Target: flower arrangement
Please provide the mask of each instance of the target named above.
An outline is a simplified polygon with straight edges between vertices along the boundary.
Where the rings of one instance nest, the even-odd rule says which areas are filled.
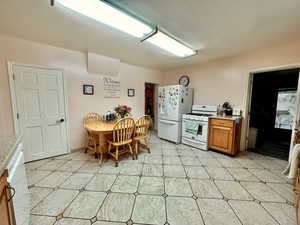
[[[124,118],[124,117],[129,115],[132,109],[126,105],[117,105],[119,106],[115,107],[114,111],[122,118]]]

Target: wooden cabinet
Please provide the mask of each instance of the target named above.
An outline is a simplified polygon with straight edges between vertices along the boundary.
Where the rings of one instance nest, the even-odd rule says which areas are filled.
[[[15,225],[16,223],[15,221],[13,209],[12,200],[10,200],[11,196],[11,193],[9,189],[8,188],[9,186],[7,182],[7,171],[5,171],[0,178],[0,221],[0,225]]]
[[[294,181],[294,187],[293,189],[296,195],[296,206],[295,208],[296,212],[296,216],[297,224],[300,225],[300,170],[298,167],[296,179]]]
[[[236,155],[239,149],[240,139],[241,118],[238,122],[235,120],[222,119],[210,118],[209,121],[209,148],[212,149],[220,151],[231,155]]]

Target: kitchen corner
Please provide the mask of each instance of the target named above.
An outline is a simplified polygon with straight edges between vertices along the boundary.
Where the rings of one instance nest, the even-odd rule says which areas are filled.
[[[226,120],[231,120],[237,122],[235,123],[240,123],[242,119],[242,116],[234,116],[236,115],[228,116],[224,116],[218,115],[216,116],[211,116],[208,118],[212,118]]]
[[[0,196],[0,213],[1,221],[5,224],[13,225],[18,224],[29,224],[30,202],[30,198],[27,185],[27,181],[25,168],[24,161],[23,150],[23,146],[21,142],[22,138],[21,136],[9,136],[5,137],[1,136],[0,139],[0,191],[1,189]]]
[[[2,174],[7,167],[10,160],[14,154],[18,145],[21,141],[21,136],[1,136],[0,139],[0,174]]]
[[[214,150],[234,156],[239,152],[240,146],[241,131],[242,123],[242,116],[234,116],[218,115],[216,116],[209,116],[209,133],[208,144],[210,149]]]

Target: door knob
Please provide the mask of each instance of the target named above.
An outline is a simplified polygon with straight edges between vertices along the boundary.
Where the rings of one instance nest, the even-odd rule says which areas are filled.
[[[61,119],[56,122],[60,123],[63,123],[65,121],[62,117]]]

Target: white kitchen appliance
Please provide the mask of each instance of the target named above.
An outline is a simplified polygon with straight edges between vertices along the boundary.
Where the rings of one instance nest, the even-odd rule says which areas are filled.
[[[28,189],[26,174],[24,162],[23,145],[24,144],[20,143],[17,148],[13,156],[9,162],[7,167],[8,171],[8,182],[13,189],[13,201],[14,211],[16,219],[16,225],[29,225],[29,220],[31,205],[30,195]]]
[[[204,150],[208,150],[208,120],[209,116],[213,116],[217,115],[217,106],[205,105],[193,105],[192,108],[192,113],[184,114],[182,117],[182,143],[196,148]]]
[[[192,105],[193,99],[193,89],[191,88],[185,87],[181,85],[175,85],[169,86],[159,87],[158,92],[158,137],[176,143],[180,143],[181,138],[182,114],[191,112]]]

